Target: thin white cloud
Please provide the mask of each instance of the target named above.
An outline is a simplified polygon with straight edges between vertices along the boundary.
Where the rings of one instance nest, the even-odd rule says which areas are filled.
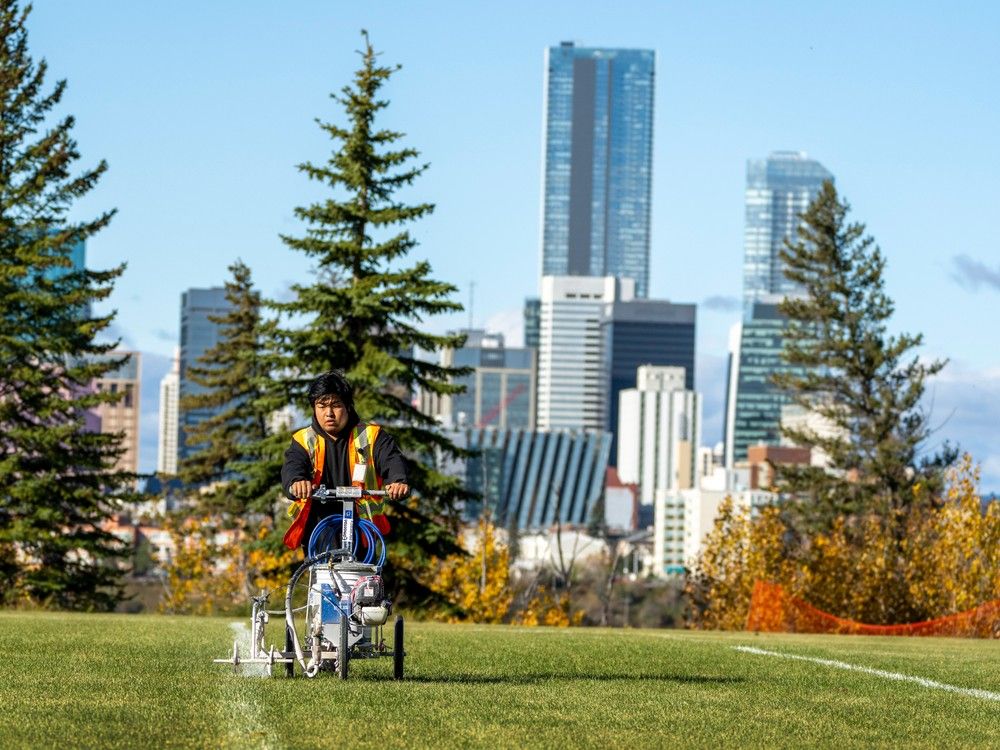
[[[712,295],[703,300],[702,307],[710,311],[729,313],[739,310],[740,306],[740,300],[734,296],[726,295]]]
[[[974,460],[982,465],[982,489],[986,492],[1000,492],[1000,442],[997,437],[1000,420],[1000,367],[974,369],[954,360],[937,376],[928,382],[924,403],[929,412],[929,423],[934,431],[927,445],[932,449],[945,440],[958,444],[961,449],[971,454]]]
[[[513,348],[524,346],[524,329],[523,310],[519,308],[509,308],[495,313],[486,319],[485,329],[490,332],[503,333],[505,346]]]

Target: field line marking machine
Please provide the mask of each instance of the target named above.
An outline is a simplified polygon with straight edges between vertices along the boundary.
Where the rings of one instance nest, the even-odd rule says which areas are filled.
[[[394,679],[402,679],[404,662],[404,623],[401,615],[395,618],[391,648],[386,643],[383,632],[392,610],[392,603],[386,596],[381,573],[386,559],[386,543],[379,529],[370,520],[356,518],[356,505],[366,497],[386,497],[386,491],[350,486],[328,489],[322,485],[313,490],[312,499],[322,503],[339,501],[343,505],[340,513],[327,516],[318,522],[309,539],[304,562],[292,573],[287,585],[284,610],[268,610],[269,593],[265,591],[251,598],[250,654],[240,654],[240,638],[235,639],[231,656],[213,662],[230,664],[238,674],[244,665],[266,665],[268,676],[273,674],[275,665],[282,665],[286,676],[294,676],[296,663],[303,675],[311,679],[323,671],[336,672],[342,680],[348,677],[350,660],[392,658]],[[265,646],[265,633],[271,615],[284,615],[285,635],[283,650]]]

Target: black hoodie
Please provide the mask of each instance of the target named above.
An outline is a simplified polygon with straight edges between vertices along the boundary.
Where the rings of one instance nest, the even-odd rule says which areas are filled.
[[[356,418],[351,420],[342,432],[334,436],[329,435],[313,417],[312,428],[325,442],[324,465],[321,483],[329,488],[352,485],[349,468],[348,447],[352,431],[358,422]],[[406,460],[392,437],[383,429],[379,429],[372,452],[376,468],[385,485],[407,481]],[[293,439],[285,454],[281,475],[282,487],[287,498],[294,499],[289,490],[290,485],[299,480],[313,481],[313,467],[308,452]],[[308,540],[316,524],[323,518],[341,512],[340,504],[331,502],[322,503],[312,502],[310,509],[310,515],[305,528],[303,539]]]

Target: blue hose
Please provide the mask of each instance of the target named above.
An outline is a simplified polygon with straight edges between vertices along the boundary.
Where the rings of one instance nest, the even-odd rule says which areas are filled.
[[[310,537],[307,548],[308,556],[311,558],[319,554],[336,548],[339,543],[340,534],[343,517],[340,513],[323,518],[315,527]],[[384,537],[376,526],[370,521],[366,519],[359,519],[355,525],[352,549],[352,554],[357,550],[360,536],[364,538],[366,550],[365,559],[360,561],[366,564],[372,564],[375,559],[375,543],[377,539],[379,547],[379,559],[377,565],[380,567],[384,565],[386,557],[386,547]]]

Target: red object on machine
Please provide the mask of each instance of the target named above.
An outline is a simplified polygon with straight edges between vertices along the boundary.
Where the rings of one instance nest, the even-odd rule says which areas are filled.
[[[796,597],[791,596],[778,584],[758,580],[753,589],[746,625],[747,631],[876,635],[929,636],[948,636],[994,638],[1000,637],[1000,600],[989,601],[971,610],[921,622],[893,625],[874,625],[843,618],[824,612]]]

